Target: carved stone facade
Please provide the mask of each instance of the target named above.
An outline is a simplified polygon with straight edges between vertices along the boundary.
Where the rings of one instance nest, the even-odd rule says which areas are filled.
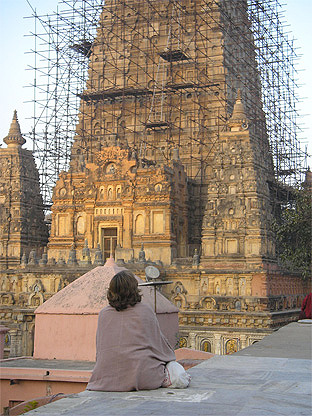
[[[25,141],[21,134],[16,112],[15,111],[8,136],[3,140],[7,144],[7,148],[0,148],[0,268],[9,268],[19,265],[23,254],[28,255],[32,250],[36,250],[39,254],[43,249],[47,242],[48,236],[48,231],[44,219],[42,198],[40,194],[39,181],[39,176],[37,171],[32,153],[28,150],[21,148]]]
[[[104,262],[111,254],[126,261],[139,258],[139,253],[143,244],[147,259],[157,260],[167,265],[171,264],[173,258],[186,256],[188,224],[186,173],[177,155],[170,165],[157,165],[151,161],[143,160],[138,161],[135,153],[117,146],[102,148],[92,162],[87,163],[77,172],[72,169],[67,173],[62,172],[53,193],[52,222],[51,232],[48,248],[48,256],[57,259],[61,256],[67,259],[71,248],[76,249],[78,261],[84,261],[83,252],[87,240],[91,258],[92,263],[98,246],[102,250]]]
[[[7,323],[10,329],[5,341],[5,357],[28,356],[32,355],[33,351],[35,315],[34,314],[35,309],[55,293],[60,290],[73,280],[83,274],[84,269],[76,270],[67,270],[63,267],[54,265],[53,267],[45,265],[44,268],[38,264],[19,268],[14,270],[2,270],[0,273],[0,321]]]
[[[302,294],[309,291],[309,284],[305,285],[300,277],[288,276],[272,271],[268,273],[263,272],[255,273],[223,273],[197,269],[189,270],[166,270],[166,278],[174,282],[165,292],[167,296],[180,310],[179,326],[180,330],[180,345],[220,354],[229,354],[246,347],[261,339],[275,329],[287,323],[298,319],[298,314],[303,298]]]

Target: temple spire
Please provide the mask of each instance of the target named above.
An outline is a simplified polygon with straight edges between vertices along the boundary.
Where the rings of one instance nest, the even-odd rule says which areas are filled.
[[[20,126],[17,117],[17,112],[18,111],[14,110],[13,118],[11,124],[8,135],[3,139],[4,143],[6,143],[8,147],[19,147],[23,145],[26,141],[23,137],[21,133]]]
[[[236,101],[234,105],[232,116],[230,118],[228,122],[228,126],[229,126],[231,131],[236,131],[247,130],[245,129],[249,127],[248,126],[247,118],[242,100],[241,91],[242,90],[238,89]]]

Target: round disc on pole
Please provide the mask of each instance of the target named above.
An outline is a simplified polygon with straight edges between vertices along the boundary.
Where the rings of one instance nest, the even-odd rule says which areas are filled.
[[[160,273],[158,269],[159,268],[157,268],[153,266],[147,266],[145,269],[145,273],[147,280],[153,279],[157,279],[159,277]]]

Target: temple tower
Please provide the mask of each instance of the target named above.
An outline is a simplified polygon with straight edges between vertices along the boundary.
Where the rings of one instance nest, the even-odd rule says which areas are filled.
[[[71,156],[70,173],[80,172],[87,164],[96,162],[97,154],[110,145],[127,147],[136,152],[138,159],[147,160],[151,163],[169,165],[177,149],[188,179],[188,218],[189,230],[184,255],[191,256],[196,248],[202,258],[213,258],[217,255],[235,257],[239,253],[255,252],[255,244],[262,246],[257,252],[259,259],[265,253],[266,257],[272,257],[274,249],[262,248],[274,243],[264,241],[267,237],[271,209],[267,181],[273,182],[273,167],[269,151],[260,96],[260,83],[256,68],[253,38],[248,21],[247,0],[232,1],[224,0],[208,2],[202,0],[128,1],[108,0],[103,8],[95,40],[88,51],[75,45],[82,52],[90,55],[89,76],[86,87],[81,96],[80,116]],[[255,237],[243,239],[241,233],[254,233],[251,226],[243,229],[247,204],[268,210]],[[235,214],[229,214],[232,208],[225,210],[221,207],[228,191],[233,199],[241,192],[240,207],[235,210]],[[221,241],[219,231],[210,223],[213,219],[223,223],[228,214],[226,236]],[[246,189],[252,174],[254,182],[247,197]],[[217,202],[220,220],[211,211]],[[230,177],[228,185],[222,182],[224,174]],[[213,246],[222,244],[222,248],[211,249],[213,233]],[[248,241],[253,244],[253,248],[245,247]],[[228,173],[230,169],[235,170],[236,174]],[[244,120],[239,120],[243,110]],[[233,223],[231,215],[237,217]],[[239,228],[240,238],[235,227]]]
[[[3,139],[8,148],[0,148],[0,258],[0,262],[1,268],[11,268],[19,265],[23,254],[28,256],[31,250],[35,250],[38,255],[47,243],[48,234],[46,225],[44,222],[43,205],[39,185],[39,179],[32,152],[21,147],[26,142],[21,133],[16,111],[14,111],[13,119],[10,127],[9,134]]]

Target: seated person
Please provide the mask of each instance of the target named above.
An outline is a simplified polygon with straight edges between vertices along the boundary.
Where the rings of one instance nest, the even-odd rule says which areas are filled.
[[[129,271],[121,271],[112,278],[107,294],[109,305],[100,311],[96,339],[96,363],[90,380],[87,386],[87,390],[107,391],[124,391],[157,389],[162,386],[167,387],[187,387],[190,377],[178,363],[173,363],[173,367],[179,366],[178,372],[183,373],[184,382],[177,386],[171,384],[169,372],[166,368],[166,364],[175,360],[174,352],[160,329],[156,315],[148,305],[141,303],[141,296],[139,292],[137,279]]]
[[[304,299],[302,303],[300,315],[299,316],[299,320],[310,319],[311,319],[312,300],[312,292],[310,292]]]

